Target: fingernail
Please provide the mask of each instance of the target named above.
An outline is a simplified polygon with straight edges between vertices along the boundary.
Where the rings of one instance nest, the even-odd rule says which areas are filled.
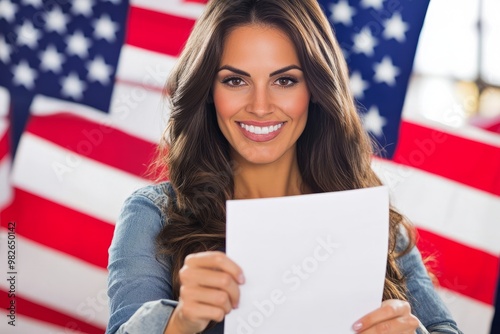
[[[245,282],[245,278],[243,274],[240,274],[238,278],[238,283],[240,284],[244,284]]]
[[[358,322],[353,325],[353,328],[355,331],[359,331],[362,327],[362,323]]]

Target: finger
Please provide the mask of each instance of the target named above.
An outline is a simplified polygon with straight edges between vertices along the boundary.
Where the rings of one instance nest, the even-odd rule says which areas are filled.
[[[209,288],[226,293],[228,296],[231,304],[235,309],[239,303],[240,293],[239,286],[232,276],[225,272],[213,270],[214,269],[205,269],[186,267],[179,273],[182,286],[189,287],[199,287]]]
[[[243,284],[245,280],[242,270],[236,263],[227,257],[225,253],[217,251],[206,251],[208,252],[203,252],[191,254],[186,257],[184,264],[190,266],[194,266],[208,268],[212,268],[226,272],[230,274],[239,284]]]
[[[416,317],[412,315],[408,315],[391,319],[386,321],[380,322],[358,333],[361,334],[379,334],[381,333],[388,334],[392,333],[397,334],[414,334],[419,325],[419,323]]]
[[[353,326],[354,330],[360,333],[382,322],[390,320],[401,316],[407,314],[411,314],[411,309],[408,303],[404,301],[398,300],[387,300],[383,302],[381,307],[359,319]]]
[[[216,307],[221,308],[225,311],[225,314],[229,313],[233,308],[230,298],[227,292],[222,290],[203,288],[205,287],[191,287],[181,286],[180,297],[184,300],[189,300],[198,303]]]
[[[219,307],[211,305],[190,301],[185,301],[180,299],[178,307],[179,309],[179,316],[180,320],[189,322],[194,323],[202,324],[205,322],[214,321],[219,322],[223,320],[226,314],[225,310]],[[207,325],[205,323],[203,327]]]

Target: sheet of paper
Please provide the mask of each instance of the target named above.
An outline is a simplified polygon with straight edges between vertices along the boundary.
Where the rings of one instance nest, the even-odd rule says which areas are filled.
[[[352,326],[356,320],[380,306],[382,297],[388,247],[389,211],[388,191],[386,186],[339,192],[265,199],[235,200],[227,201],[227,233],[226,254],[242,267],[247,282],[240,287],[241,295],[240,306],[225,317],[225,333],[246,334],[306,333],[323,334],[340,334],[353,333]]]

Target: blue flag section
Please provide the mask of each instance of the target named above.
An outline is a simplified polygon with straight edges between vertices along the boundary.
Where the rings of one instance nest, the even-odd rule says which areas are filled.
[[[333,1],[321,0],[320,2],[333,27],[337,38],[342,48],[350,70],[351,88],[358,105],[359,112],[363,120],[365,128],[378,143],[382,150],[377,154],[388,159],[393,156],[398,141],[398,132],[404,100],[413,66],[414,58],[420,33],[429,2],[428,0],[415,1],[409,0],[339,0]]]
[[[2,1],[0,16],[0,86],[6,87],[11,92],[13,146],[16,147],[29,115],[29,107],[35,93],[64,100],[68,100],[93,107],[104,112],[108,112],[115,76],[116,68],[125,33],[125,25],[128,9],[128,1],[68,1],[58,2],[37,0],[39,1]]]

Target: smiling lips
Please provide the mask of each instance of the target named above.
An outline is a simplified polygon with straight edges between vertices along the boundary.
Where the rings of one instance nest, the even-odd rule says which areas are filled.
[[[239,125],[244,136],[253,141],[260,142],[265,142],[273,139],[280,133],[283,126],[286,122],[268,122],[264,123],[248,122],[238,122]]]

